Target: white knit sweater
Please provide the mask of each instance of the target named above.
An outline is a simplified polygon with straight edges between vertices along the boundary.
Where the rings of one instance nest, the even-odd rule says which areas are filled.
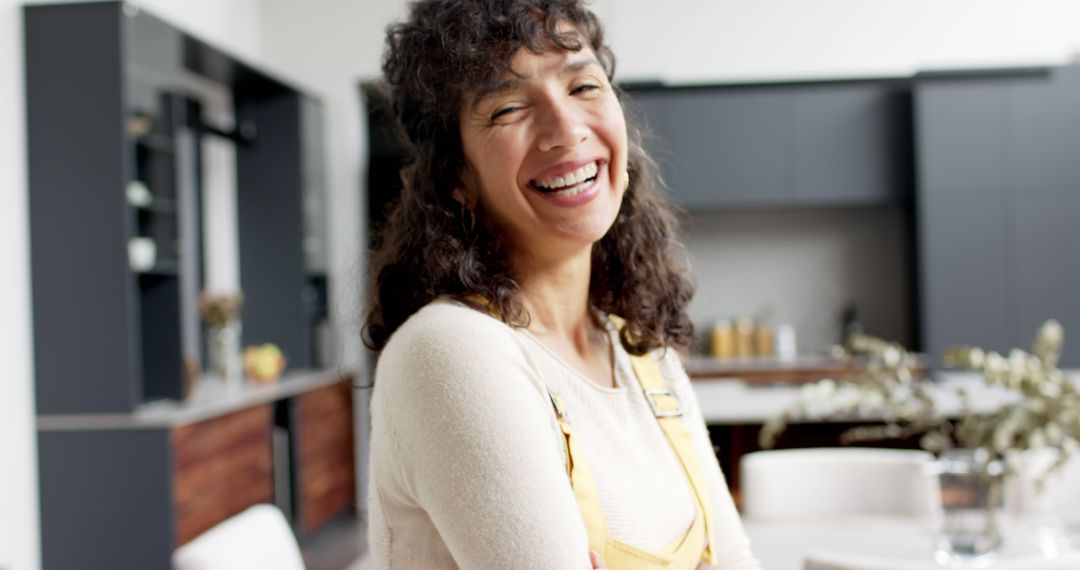
[[[420,310],[396,331],[379,359],[372,403],[372,434],[368,504],[370,541],[377,569],[589,569],[588,540],[565,469],[563,442],[547,391],[560,395],[595,478],[609,533],[618,540],[656,552],[683,534],[693,520],[694,506],[687,482],[633,375],[630,362],[611,325],[617,388],[604,388],[577,373],[523,329],[514,329],[489,316],[450,301],[437,301]],[[676,354],[670,350],[660,361],[661,374],[686,408],[685,418],[701,460],[714,515],[719,564],[701,568],[758,569],[717,462],[691,386]]]

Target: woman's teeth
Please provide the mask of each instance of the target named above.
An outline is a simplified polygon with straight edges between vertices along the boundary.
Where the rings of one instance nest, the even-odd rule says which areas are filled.
[[[534,182],[539,189],[545,192],[561,196],[572,196],[577,194],[586,187],[588,182],[595,178],[598,168],[596,163],[592,162],[574,171]]]
[[[556,196],[563,196],[567,197],[577,195],[587,187],[589,186],[589,181],[584,181],[568,188],[547,192],[551,195]]]

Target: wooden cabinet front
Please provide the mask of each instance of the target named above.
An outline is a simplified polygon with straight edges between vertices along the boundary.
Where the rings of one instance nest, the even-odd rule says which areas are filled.
[[[183,545],[215,525],[255,504],[273,502],[273,477],[271,441],[272,409],[270,405],[262,405],[205,421],[181,426],[172,430],[171,437],[174,456],[174,484],[173,488],[176,525],[176,546]]]
[[[295,490],[299,513],[299,528],[305,534],[313,531],[332,518],[355,505],[355,478],[351,387],[344,381],[298,396],[296,411],[298,421],[295,445],[298,479]]]

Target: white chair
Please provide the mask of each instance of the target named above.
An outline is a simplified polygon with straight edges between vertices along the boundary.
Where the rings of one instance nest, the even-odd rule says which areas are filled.
[[[1011,514],[1023,516],[1065,516],[1076,519],[1080,523],[1080,457],[1073,456],[1064,464],[1044,479],[1044,487],[1040,493],[1037,489],[1036,481],[1058,458],[1057,452],[1050,449],[1031,450],[1024,454],[1020,469],[1016,476],[1009,479],[1006,488],[1006,506]]]
[[[289,525],[281,511],[273,505],[261,504],[249,508],[212,528],[175,551],[172,558],[173,569],[180,570],[304,570],[304,564],[300,549]]]
[[[823,448],[761,451],[743,455],[740,465],[740,482],[744,517],[754,521],[789,520],[833,516],[864,514],[920,516],[928,514],[932,504],[931,480],[923,474],[923,464],[934,459],[932,455],[923,451],[865,448]]]

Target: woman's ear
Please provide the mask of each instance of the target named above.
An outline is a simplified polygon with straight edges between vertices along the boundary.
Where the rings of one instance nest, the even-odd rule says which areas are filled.
[[[464,207],[470,210],[474,209],[477,203],[479,195],[478,186],[470,168],[466,165],[459,170],[459,184],[451,191],[451,196]]]
[[[452,198],[466,208],[471,209],[475,206],[476,199],[472,197],[472,193],[468,191],[465,187],[458,185],[460,186],[455,187],[451,193]]]

